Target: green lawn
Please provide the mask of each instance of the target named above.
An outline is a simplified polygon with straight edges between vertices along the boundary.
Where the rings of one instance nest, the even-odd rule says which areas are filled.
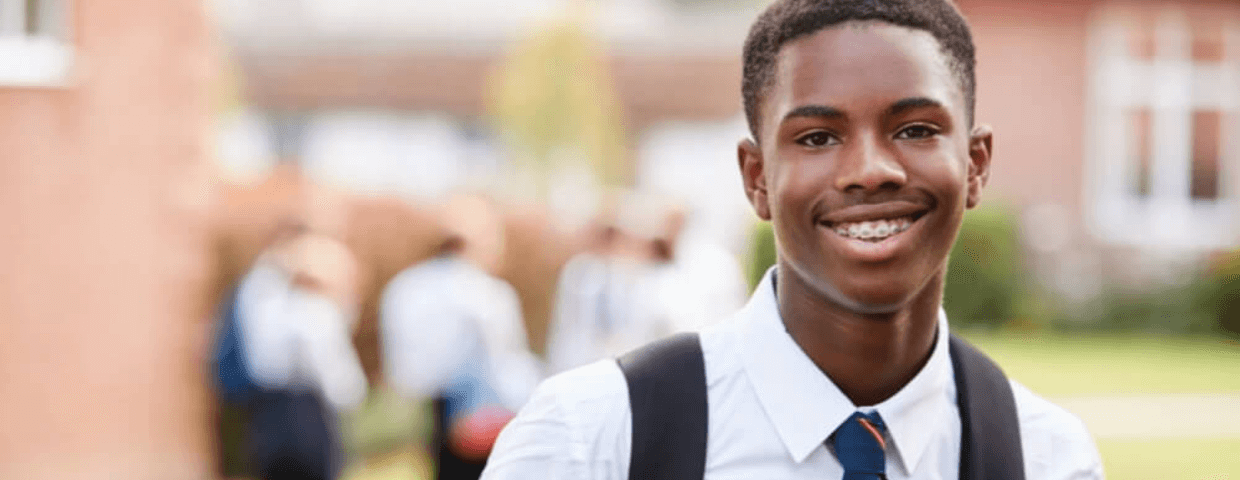
[[[1098,443],[1108,478],[1123,480],[1196,480],[1200,479],[1219,480],[1231,480],[1240,479],[1240,438],[1228,439],[1180,439],[1172,441],[1128,440],[1103,440]]]
[[[1234,340],[1212,337],[1181,338],[1152,336],[1037,334],[963,332],[964,336],[996,359],[1008,374],[1041,395],[1051,398],[1097,395],[1124,395],[1198,393],[1240,394],[1240,344]],[[1230,438],[1125,439],[1121,438],[1099,439],[1098,444],[1108,478],[1143,480],[1183,479],[1240,480],[1240,437]]]
[[[433,478],[433,471],[429,456],[418,447],[413,445],[408,445],[400,449],[379,455],[372,455],[363,460],[356,462],[344,471],[341,480],[423,480]]]
[[[1195,337],[1191,338],[1105,335],[1032,334],[963,332],[963,336],[997,360],[1008,374],[1042,396],[1051,397],[1115,394],[1240,392],[1240,342],[1217,337]]]
[[[343,431],[350,455],[354,460],[342,475],[342,480],[419,480],[432,478],[432,466],[424,445],[429,441],[431,425],[431,410],[428,404],[414,402],[402,399],[392,391],[381,388],[374,392],[363,407],[344,419]]]

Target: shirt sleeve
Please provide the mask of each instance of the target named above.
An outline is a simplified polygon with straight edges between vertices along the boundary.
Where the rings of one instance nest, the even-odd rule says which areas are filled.
[[[1026,478],[1030,480],[1092,480],[1105,478],[1101,458],[1094,440],[1081,420],[1074,414],[1038,396],[1019,383],[1011,381],[1020,418],[1022,447],[1026,469]]]
[[[626,480],[628,473],[631,425],[626,386],[621,372],[613,360],[603,360],[553,377],[542,383],[518,414],[500,434],[482,476],[483,480],[515,480],[536,479],[559,480]]]

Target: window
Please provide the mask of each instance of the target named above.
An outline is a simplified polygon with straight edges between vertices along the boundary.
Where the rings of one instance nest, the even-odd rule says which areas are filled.
[[[67,76],[72,54],[67,42],[68,30],[66,0],[0,0],[0,86],[37,86],[62,84]]]
[[[1240,92],[1240,12],[1228,9],[1209,16],[1162,9],[1158,11],[1107,11],[1091,24],[1089,98],[1087,133],[1090,181],[1086,182],[1091,227],[1106,241],[1130,245],[1192,249],[1208,249],[1234,245],[1240,232],[1240,189],[1240,176]]]

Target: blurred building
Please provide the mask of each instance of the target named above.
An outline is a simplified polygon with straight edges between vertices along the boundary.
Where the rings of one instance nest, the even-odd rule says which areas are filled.
[[[964,0],[961,4],[973,24],[979,51],[978,119],[996,128],[995,163],[991,191],[1011,200],[1022,211],[1023,228],[1039,274],[1062,294],[1083,299],[1093,296],[1104,282],[1171,283],[1193,269],[1211,253],[1240,245],[1240,144],[1235,141],[1240,130],[1240,4],[1226,1],[1186,1],[1132,2],[1096,1],[1023,2],[992,0]]]
[[[326,174],[362,185],[404,188],[432,194],[479,171],[501,168],[506,160],[496,127],[486,122],[487,81],[513,43],[576,4],[595,7],[590,29],[603,41],[620,96],[629,141],[632,178],[638,185],[682,193],[707,218],[697,231],[739,247],[748,218],[734,165],[735,142],[745,134],[739,99],[740,48],[748,26],[764,2],[749,0],[600,0],[593,2],[547,0],[439,2],[300,0],[233,2],[220,6],[247,83],[251,109],[222,128],[233,139],[251,138],[248,156],[272,144],[251,132],[268,129],[294,111],[306,125],[302,145],[309,161]],[[1193,266],[1209,252],[1235,247],[1240,236],[1240,147],[1234,139],[1240,134],[1240,6],[1229,1],[958,0],[974,28],[979,58],[978,120],[996,127],[996,157],[989,198],[1008,202],[1019,214],[1040,275],[1064,293],[1086,298],[1108,279],[1160,282]],[[236,165],[254,164],[241,156],[233,156]],[[232,152],[246,151],[237,140]]]
[[[505,172],[511,162],[499,129],[488,116],[492,80],[515,44],[562,17],[575,2],[560,0],[434,2],[310,0],[306,1],[224,2],[218,6],[242,75],[249,107],[225,118],[221,124],[223,158],[228,168],[240,175],[265,168],[263,159],[283,144],[271,132],[281,130],[291,116],[301,125],[298,146],[312,174],[365,191],[397,191],[425,198],[441,196],[447,189]],[[624,0],[595,3],[590,28],[607,47],[607,60],[622,107],[613,114],[622,119],[630,153],[629,177],[646,186],[676,191],[702,211],[703,229],[714,235],[744,231],[749,214],[734,166],[735,144],[745,131],[739,112],[739,48],[756,8],[749,1],[723,2]],[[568,179],[552,197],[568,197],[563,203],[591,203],[595,191],[574,189],[579,183]],[[743,234],[732,242],[739,248]]]
[[[193,291],[204,286],[206,262],[203,234],[210,123],[211,32],[202,3],[193,0],[134,2],[114,0],[0,0],[0,220],[0,266],[0,432],[0,478],[47,479],[73,478],[206,479],[212,467],[206,424],[207,393],[202,360],[207,330],[201,303]]]

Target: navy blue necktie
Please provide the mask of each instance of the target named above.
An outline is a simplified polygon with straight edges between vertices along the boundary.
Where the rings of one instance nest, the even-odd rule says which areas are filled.
[[[830,439],[837,457],[845,471],[843,480],[885,480],[885,454],[886,442],[884,438],[885,425],[877,412],[866,414],[857,411],[838,427]]]

